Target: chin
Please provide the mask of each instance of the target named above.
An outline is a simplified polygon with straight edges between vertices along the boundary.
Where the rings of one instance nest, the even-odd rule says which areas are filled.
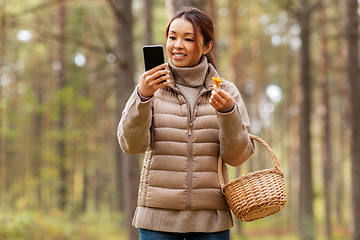
[[[171,60],[174,65],[178,67],[186,67],[189,65],[186,63],[180,62],[177,60],[171,59],[173,60]]]

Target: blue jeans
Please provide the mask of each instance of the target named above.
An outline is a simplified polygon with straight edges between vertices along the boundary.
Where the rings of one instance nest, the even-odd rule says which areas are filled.
[[[208,233],[182,233],[162,232],[149,230],[140,228],[139,230],[140,240],[193,240],[230,240],[230,230],[220,231],[222,232]]]

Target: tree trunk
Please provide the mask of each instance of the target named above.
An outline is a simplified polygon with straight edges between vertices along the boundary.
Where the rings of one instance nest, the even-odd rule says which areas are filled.
[[[241,44],[239,40],[240,32],[241,32],[239,24],[239,15],[237,10],[241,3],[237,0],[230,0],[228,4],[230,24],[229,28],[229,40],[227,46],[227,58],[229,58],[229,69],[228,73],[227,78],[230,82],[232,82],[239,88],[240,92],[243,92],[244,84],[245,82],[242,76],[243,71],[241,63],[242,57],[242,48]],[[235,222],[236,233],[239,235],[243,235],[242,222],[235,218],[234,224]],[[238,167],[236,173],[236,178],[240,176],[241,172],[241,167]]]
[[[123,0],[108,0],[114,11],[116,23],[118,62],[118,75],[116,91],[117,91],[117,121],[121,119],[121,114],[129,97],[134,89],[134,59],[132,47],[133,47],[132,18],[132,8],[131,1]],[[139,169],[138,156],[132,156],[122,152],[116,141],[116,177],[117,191],[118,197],[121,190],[123,190],[124,200],[124,206],[126,218],[126,223],[128,234],[128,239],[133,240],[138,240],[138,232],[136,228],[132,227],[132,218],[136,208],[137,202],[137,192],[139,181],[140,173]],[[118,206],[119,201],[117,203]]]
[[[245,72],[242,66],[242,44],[239,39],[241,31],[239,24],[241,22],[239,18],[238,9],[240,5],[238,0],[230,0],[229,3],[229,15],[230,23],[229,40],[227,46],[227,57],[229,60],[229,69],[227,78],[237,86],[241,92],[244,88],[245,81],[243,73]]]
[[[360,123],[360,86],[359,75],[360,71],[359,66],[359,48],[358,44],[359,38],[358,28],[359,24],[359,17],[357,13],[358,6],[358,2],[354,0],[346,0],[345,3],[346,12],[345,17],[345,35],[348,45],[347,74],[349,89],[350,112],[351,136],[350,146],[351,152],[351,198],[352,206],[351,213],[352,217],[350,225],[351,233],[351,239],[356,240],[360,239],[360,173]]]
[[[146,29],[145,32],[145,45],[148,45],[152,44],[152,38],[153,40],[152,33],[153,15],[152,16],[153,6],[153,0],[144,0],[144,17]]]
[[[215,0],[208,0],[206,5],[205,8],[206,13],[207,13],[212,20],[214,25],[215,25],[217,16],[217,10]]]
[[[286,73],[285,75],[287,80],[285,84],[284,99],[285,104],[283,116],[288,116],[284,120],[285,131],[283,141],[284,148],[287,149],[285,157],[290,160],[289,163],[288,185],[289,195],[287,205],[289,229],[292,230],[296,227],[292,223],[297,221],[295,212],[296,214],[298,212],[299,202],[299,163],[299,136],[298,138],[299,130],[299,119],[300,117],[298,112],[300,100],[299,96],[300,90],[300,85],[299,78],[296,77],[292,70],[294,65],[294,59],[295,57],[288,45],[287,50],[287,54],[284,65],[286,68]]]
[[[0,38],[0,66],[5,65],[6,61],[6,25],[6,0],[5,0],[0,8],[1,13],[0,26],[0,33],[1,31]],[[4,190],[4,180],[5,166],[3,154],[4,153],[3,148],[4,150],[3,143],[3,128],[2,124],[3,120],[3,107],[0,107],[0,207],[2,206],[3,198],[5,194]],[[3,99],[3,88],[0,84],[0,99]]]
[[[44,94],[43,82],[39,79],[46,79],[43,74],[39,74],[35,79],[34,84],[34,90],[36,94],[36,105],[39,107],[35,113],[33,117],[33,131],[34,146],[32,150],[33,151],[32,158],[32,175],[35,180],[36,185],[35,186],[35,205],[37,208],[41,207],[42,201],[41,173],[42,160],[43,140],[43,113],[40,109],[43,103],[43,92]],[[40,66],[41,63],[35,58],[34,61],[38,62],[37,66]]]
[[[299,220],[299,225],[300,235],[302,240],[311,240],[315,239],[315,232],[313,210],[313,190],[311,156],[311,136],[310,132],[311,120],[311,103],[312,99],[311,96],[312,88],[311,84],[312,82],[310,74],[311,71],[310,66],[309,41],[310,33],[309,20],[310,22],[310,8],[308,0],[301,0],[300,4],[301,4],[299,12],[299,22],[301,29],[300,37],[302,42],[300,53],[300,79],[301,93],[300,116],[300,179]]]
[[[166,5],[168,20],[169,20],[173,17],[175,13],[183,8],[183,7],[188,6],[194,7],[199,9],[203,11],[207,11],[206,6],[207,1],[205,0],[168,0],[164,2],[166,3]]]
[[[206,12],[210,17],[212,20],[214,26],[216,26],[217,18],[217,9],[216,5],[215,0],[208,0],[207,3],[206,8]],[[213,46],[212,54],[216,62],[217,58],[217,50],[216,46]],[[215,31],[215,36],[216,34],[216,29]]]
[[[90,156],[87,148],[86,152],[82,168],[83,168],[83,185],[82,198],[81,209],[82,213],[86,213],[87,208],[88,194],[88,172],[87,170],[88,166],[88,162],[87,158]]]
[[[100,169],[102,168],[99,166],[98,165],[95,171],[95,200],[94,198],[95,204],[95,208],[97,212],[100,212],[101,200],[102,186],[101,181],[103,176]]]
[[[322,148],[323,170],[324,189],[325,211],[325,229],[326,237],[328,240],[332,239],[331,234],[332,230],[331,217],[332,207],[331,209],[332,197],[332,180],[333,172],[332,174],[333,165],[331,136],[330,113],[331,109],[329,105],[328,77],[328,71],[327,36],[326,30],[327,26],[327,22],[326,9],[322,5],[318,12],[319,25],[320,43],[319,76],[318,75],[319,86],[322,92],[321,114],[322,120]]]
[[[254,88],[253,101],[254,105],[252,115],[253,113],[253,122],[262,122],[259,113],[259,108],[261,96],[265,89],[263,80],[263,69],[261,61],[261,57],[260,26],[259,22],[260,12],[260,5],[259,0],[255,0],[250,2],[249,7],[249,11],[251,16],[249,24],[250,24],[250,56],[251,76],[254,81]],[[265,166],[264,158],[262,156],[262,151],[258,151],[257,157],[253,161],[249,161],[250,173],[261,168],[260,166]],[[261,127],[258,132],[254,134],[261,135]]]
[[[345,37],[339,38],[339,44],[336,44],[336,58],[334,63],[335,67],[335,74],[337,94],[336,102],[340,103],[341,107],[336,115],[339,116],[338,123],[338,127],[339,131],[336,143],[339,146],[336,151],[337,155],[334,162],[334,180],[335,196],[334,200],[335,206],[335,224],[339,226],[344,226],[345,222],[345,210],[344,203],[348,203],[345,199],[346,194],[345,193],[346,189],[344,169],[346,162],[344,159],[349,159],[349,149],[348,145],[349,133],[346,121],[350,120],[349,103],[347,97],[349,93],[348,85],[343,83],[346,78],[347,45]],[[345,9],[341,1],[337,4],[342,16],[345,16]],[[342,24],[338,24],[339,32],[339,36],[345,36],[345,30]]]
[[[67,205],[68,199],[68,188],[67,181],[68,175],[66,155],[66,141],[64,132],[65,132],[66,109],[66,105],[61,97],[60,97],[59,108],[58,133],[61,133],[57,145],[57,150],[59,158],[59,167],[60,185],[58,190],[59,198],[59,208],[64,211]],[[59,0],[59,12],[58,16],[59,32],[58,58],[61,63],[61,69],[58,76],[59,92],[60,96],[62,92],[66,86],[66,70],[65,66],[66,62],[66,56],[65,47],[66,43],[65,39],[66,29],[66,5],[65,0]]]

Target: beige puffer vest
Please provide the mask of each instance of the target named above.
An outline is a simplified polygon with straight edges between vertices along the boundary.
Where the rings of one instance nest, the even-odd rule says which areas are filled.
[[[228,207],[220,189],[217,170],[217,165],[219,153],[219,128],[214,108],[209,103],[213,81],[210,79],[218,74],[214,69],[210,68],[210,72],[206,78],[205,85],[196,101],[193,114],[190,119],[189,106],[184,97],[173,83],[157,91],[152,101],[152,113],[151,144],[146,152],[140,180],[138,205],[146,207],[181,210],[216,209],[227,209]],[[232,85],[225,81],[221,85],[225,90]]]

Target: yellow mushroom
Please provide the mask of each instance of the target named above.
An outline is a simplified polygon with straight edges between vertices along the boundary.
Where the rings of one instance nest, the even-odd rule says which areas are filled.
[[[222,77],[212,77],[212,79],[217,87],[219,88],[220,87],[220,83],[224,81],[220,78]]]

